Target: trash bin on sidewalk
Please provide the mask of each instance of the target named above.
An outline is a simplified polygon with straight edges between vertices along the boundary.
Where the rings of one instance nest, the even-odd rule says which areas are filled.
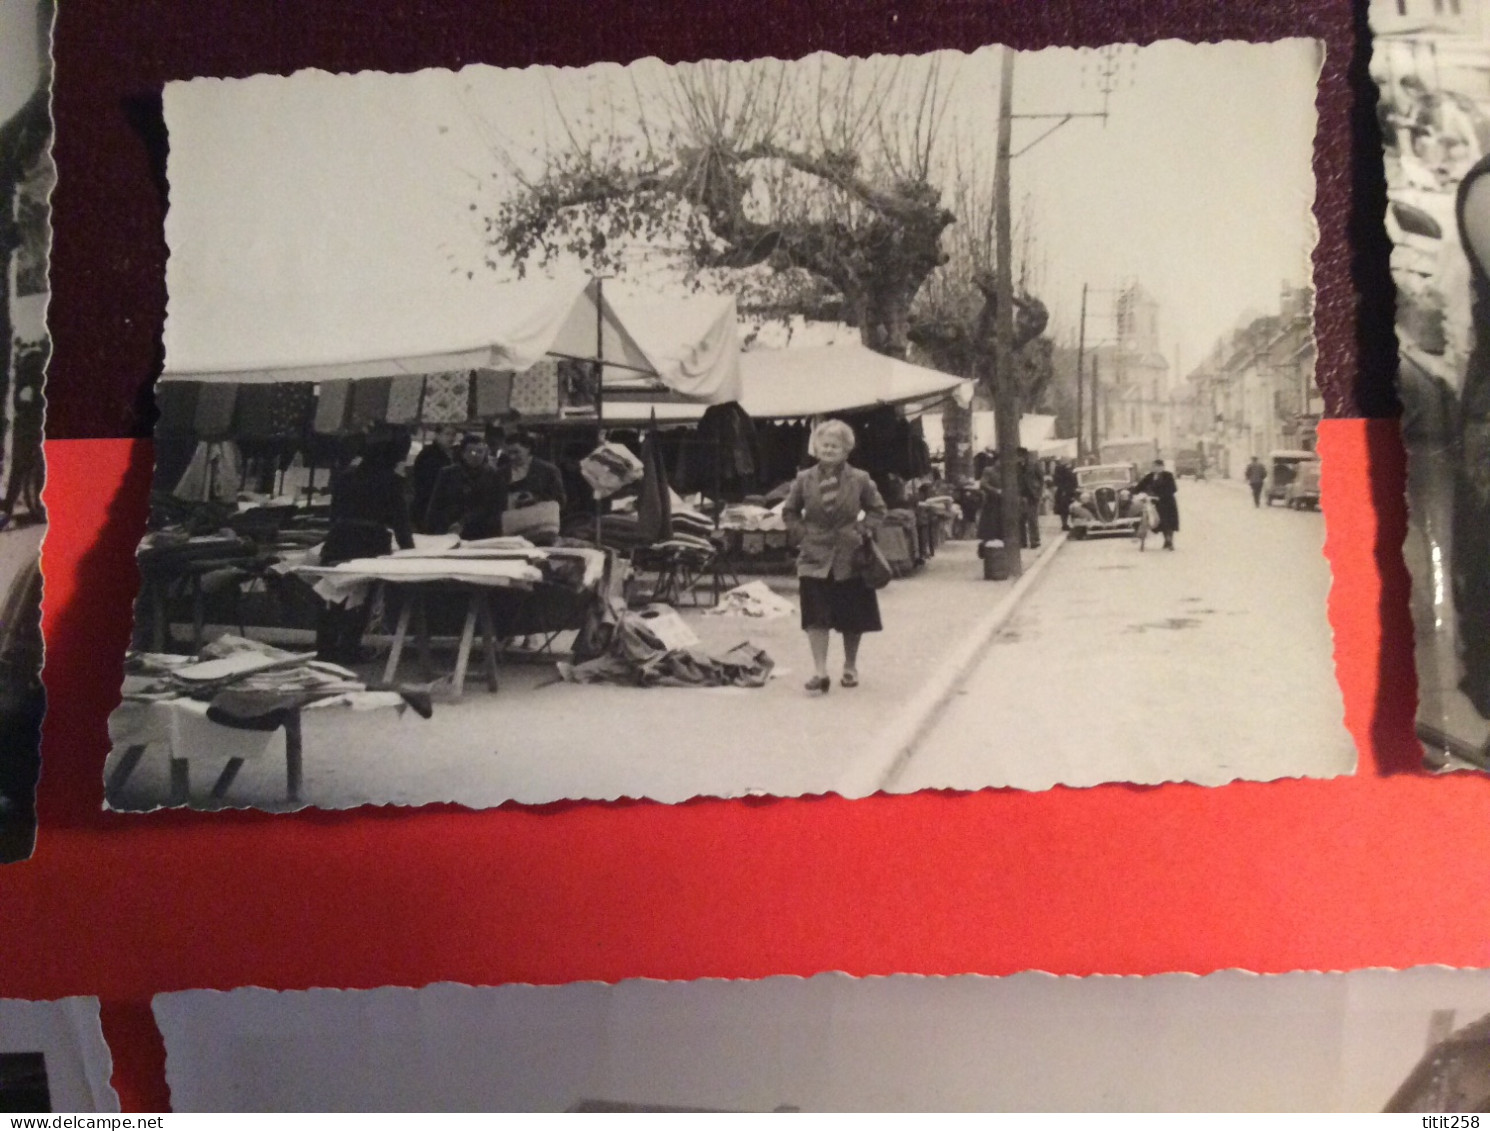
[[[1009,579],[1008,562],[1003,541],[994,539],[980,542],[979,553],[983,563],[983,579],[988,580],[1000,581]]]

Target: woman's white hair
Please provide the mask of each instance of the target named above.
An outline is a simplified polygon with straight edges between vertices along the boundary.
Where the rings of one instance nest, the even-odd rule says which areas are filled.
[[[809,444],[809,455],[815,458],[818,454],[819,439],[830,438],[836,439],[851,452],[856,445],[856,436],[851,426],[839,419],[827,419],[815,426],[811,434]]]

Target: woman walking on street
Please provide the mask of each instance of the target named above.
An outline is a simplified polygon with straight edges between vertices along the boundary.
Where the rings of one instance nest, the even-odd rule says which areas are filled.
[[[801,624],[808,637],[815,673],[805,686],[809,692],[826,692],[832,687],[827,668],[830,632],[836,630],[844,637],[844,665],[841,682],[846,689],[858,686],[857,658],[862,634],[882,630],[876,592],[859,576],[856,551],[886,513],[886,506],[868,473],[846,463],[856,441],[852,429],[842,421],[828,420],[814,428],[810,450],[819,462],[796,475],[784,504],[784,518],[800,535],[797,569],[800,586]]]
[[[1153,462],[1152,470],[1135,486],[1134,491],[1149,495],[1153,500],[1159,521],[1158,532],[1162,534],[1164,549],[1173,551],[1174,547],[1174,534],[1179,530],[1179,512],[1176,498],[1177,482],[1173,474],[1166,469],[1163,459],[1158,459]]]

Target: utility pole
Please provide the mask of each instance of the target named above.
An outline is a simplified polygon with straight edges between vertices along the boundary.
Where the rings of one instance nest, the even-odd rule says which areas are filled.
[[[1010,200],[1010,176],[1013,86],[1015,51],[1005,45],[1001,54],[999,115],[994,178],[996,278],[997,305],[995,326],[996,336],[994,393],[997,446],[1001,465],[1002,531],[1009,576],[1016,578],[1022,574],[1021,543],[1021,487],[1018,461],[1020,409],[1016,375],[1013,370],[1013,338],[1014,326]]]
[[[1084,342],[1088,285],[1084,282],[1082,290],[1078,351],[1076,366],[1076,420],[1077,458],[1079,463],[1083,454],[1084,443],[1083,438],[1083,394]]]
[[[1094,458],[1100,460],[1100,437],[1099,433],[1100,421],[1099,390],[1099,356],[1094,353],[1092,359],[1092,424],[1091,433],[1092,437],[1090,451]]]

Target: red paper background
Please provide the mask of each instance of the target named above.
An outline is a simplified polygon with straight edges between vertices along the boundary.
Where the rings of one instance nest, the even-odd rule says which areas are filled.
[[[331,2],[305,6],[199,0],[64,0],[56,36],[58,155],[48,496],[54,520],[45,551],[49,691],[38,851],[32,861],[0,868],[0,997],[99,994],[125,1108],[164,1108],[163,1050],[147,1010],[156,991],[255,984],[285,987],[793,974],[1049,970],[1066,973],[1490,964],[1490,872],[1483,867],[1490,782],[1476,773],[1433,779],[1412,772],[1414,686],[1403,562],[1402,456],[1395,420],[1334,420],[1321,428],[1337,666],[1363,765],[1349,780],[1186,786],[730,802],[577,804],[471,812],[451,807],[335,813],[110,815],[100,811],[106,716],[117,698],[150,465],[149,444],[120,438],[146,431],[165,300],[159,85],[172,78],[321,66],[331,70],[627,59],[920,51],[1006,41],[1018,46],[1316,35],[1328,43],[1316,146],[1320,379],[1336,417],[1390,414],[1391,295],[1379,218],[1383,198],[1362,15],[1348,3],[1069,0],[1065,3],[583,3]]]

